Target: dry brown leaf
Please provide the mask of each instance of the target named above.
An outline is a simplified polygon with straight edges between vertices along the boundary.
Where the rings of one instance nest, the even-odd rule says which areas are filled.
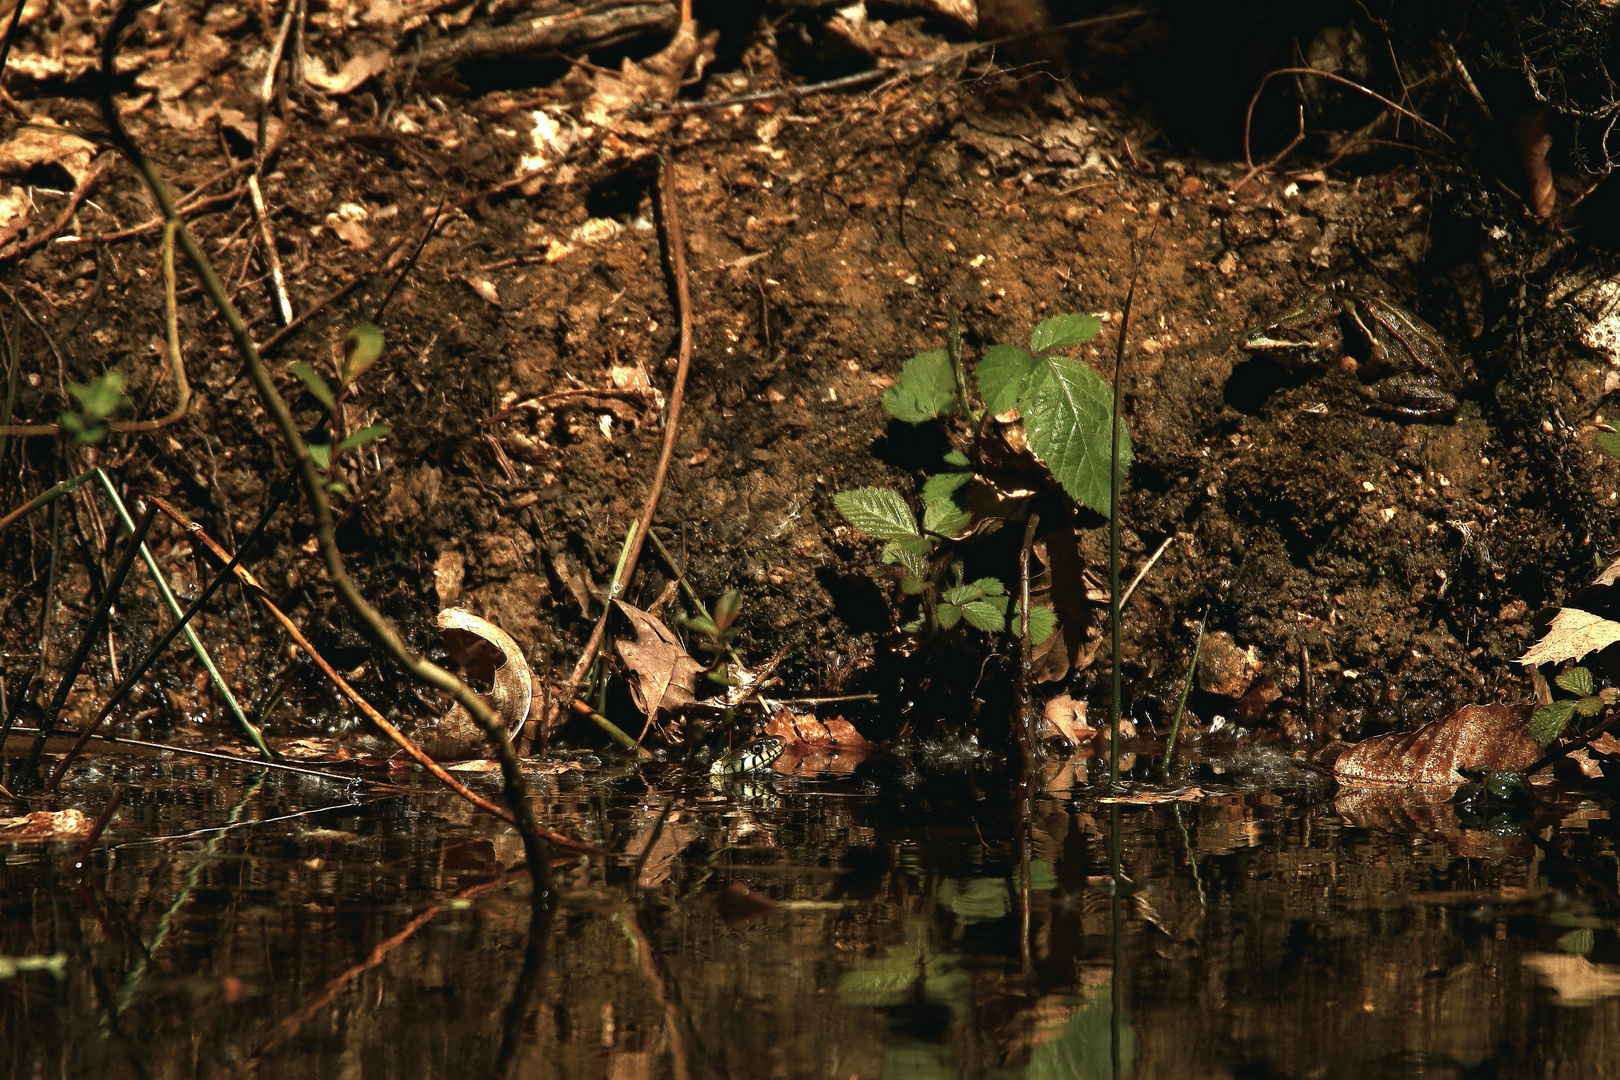
[[[1620,996],[1620,966],[1609,964],[1596,964],[1582,956],[1560,953],[1536,953],[1523,956],[1523,963],[1534,970],[1555,993],[1558,1004],[1576,1006],[1593,1004],[1606,998]]]
[[[637,707],[648,715],[694,702],[696,694],[697,680],[704,667],[687,653],[677,637],[661,622],[646,612],[616,599],[613,606],[630,622],[635,639],[616,638],[616,648],[630,675],[629,685]]]
[[[155,91],[159,102],[169,102],[183,97],[210,76],[212,70],[203,63],[192,61],[182,61],[161,64],[140,73],[134,80],[137,86]]]
[[[377,46],[360,49],[335,72],[329,73],[324,63],[318,56],[311,54],[305,58],[306,65],[304,73],[305,80],[319,91],[331,95],[347,94],[357,89],[368,80],[387,70],[391,62],[391,54],[388,49]]]
[[[257,117],[251,117],[237,109],[221,108],[218,112],[221,131],[235,137],[237,144],[235,152],[245,151],[250,156],[257,142]],[[286,132],[286,124],[277,117],[272,115],[267,118],[266,133],[266,155],[272,154],[281,144]]]
[[[1037,727],[1037,736],[1041,741],[1061,737],[1077,748],[1083,746],[1086,741],[1098,734],[1098,730],[1087,723],[1087,703],[1083,700],[1077,701],[1067,692],[1050,699],[1046,704]]]
[[[497,287],[490,279],[477,275],[469,274],[464,276],[465,282],[483,299],[497,308],[501,306],[501,302]]]
[[[1467,781],[1461,769],[1522,770],[1540,758],[1542,752],[1526,725],[1535,708],[1533,702],[1514,705],[1468,705],[1443,720],[1433,722],[1411,732],[1380,735],[1364,740],[1339,757],[1332,770],[1346,784],[1375,785],[1458,785]]]
[[[776,906],[775,900],[767,894],[751,891],[745,883],[733,880],[716,896],[716,906],[722,918],[729,927],[736,928],[773,910]]]
[[[1144,791],[1104,797],[1097,800],[1101,804],[1145,805],[1186,802],[1196,802],[1205,798],[1206,793],[1201,787],[1195,787],[1172,791]]]
[[[1620,559],[1616,559],[1594,580],[1594,585],[1612,585],[1620,576]]]
[[[464,610],[452,608],[440,612],[437,621],[446,646],[471,679],[492,684],[489,702],[510,737],[518,731],[527,718],[532,703],[533,675],[519,645],[501,628]],[[455,702],[441,717],[420,726],[412,736],[423,751],[436,760],[460,760],[489,754],[488,738],[463,706]]]
[[[720,33],[713,32],[699,39],[695,20],[687,20],[680,26],[665,49],[637,63],[625,57],[618,74],[597,73],[593,79],[595,90],[582,107],[582,115],[586,123],[601,126],[609,124],[614,117],[637,105],[672,101],[688,77],[697,78],[713,57]]]
[[[1545,110],[1540,108],[1531,108],[1520,114],[1512,123],[1512,136],[1520,154],[1521,162],[1529,188],[1529,202],[1536,219],[1545,220],[1552,212],[1555,201],[1554,175],[1547,159],[1553,143],[1552,137],[1547,128]]]
[[[88,172],[95,148],[94,143],[41,121],[35,121],[29,126],[20,128],[10,140],[0,146],[0,175],[20,176],[37,167],[53,164],[59,166],[78,184]]]
[[[73,838],[88,834],[93,824],[93,820],[76,808],[60,811],[37,811],[18,817],[0,818],[0,843],[29,843]]]
[[[778,773],[802,775],[820,773],[847,775],[875,749],[846,719],[838,717],[823,721],[808,713],[798,715],[788,708],[778,708],[771,713],[764,728],[765,734],[782,739],[785,748],[772,767]]]
[[[1557,613],[1544,637],[1529,649],[1517,662],[1528,666],[1558,663],[1567,660],[1576,660],[1620,641],[1620,623],[1598,616],[1577,608],[1565,607]]]
[[[338,219],[328,221],[328,226],[350,249],[363,252],[371,248],[373,239],[369,230],[362,222]]]
[[[0,249],[4,247],[23,233],[27,229],[30,219],[29,211],[31,204],[27,191],[21,187],[14,186],[0,189]]]

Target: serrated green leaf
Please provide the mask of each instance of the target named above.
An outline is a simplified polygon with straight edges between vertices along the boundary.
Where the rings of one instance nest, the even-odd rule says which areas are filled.
[[[1575,711],[1575,702],[1568,700],[1560,700],[1539,709],[1533,714],[1528,725],[1529,733],[1541,747],[1546,748],[1561,734]]]
[[[1101,320],[1095,316],[1075,313],[1050,317],[1040,322],[1032,334],[1030,346],[1031,350],[1038,353],[1045,350],[1064,348],[1079,344],[1091,339],[1101,330]]]
[[[925,504],[948,498],[973,479],[973,474],[969,472],[947,472],[928,477],[922,489],[921,497]]]
[[[1620,458],[1620,433],[1608,432],[1599,432],[1596,436],[1594,441],[1597,449],[1611,457]]]
[[[898,564],[911,574],[919,578],[926,577],[928,572],[928,561],[925,554],[910,550],[900,542],[891,542],[885,545],[882,554],[882,561],[891,564]]]
[[[1594,695],[1579,699],[1575,703],[1576,712],[1585,717],[1591,717],[1602,711],[1604,703],[1601,697]]]
[[[898,539],[892,542],[897,547],[906,551],[926,556],[932,552],[935,542],[928,538],[919,536],[912,536]]]
[[[1556,676],[1555,681],[1556,685],[1568,692],[1580,696],[1585,696],[1593,693],[1593,681],[1589,669],[1578,666],[1569,669]]]
[[[900,585],[902,593],[908,595],[918,595],[926,590],[926,582],[920,578],[907,573],[901,578]]]
[[[390,433],[390,426],[386,424],[375,424],[359,430],[344,438],[338,445],[339,452],[345,452],[362,446]]]
[[[861,488],[835,494],[833,498],[836,507],[851,525],[877,539],[896,540],[919,538],[914,516],[903,497],[893,490],[884,488]]]
[[[987,349],[975,370],[980,395],[989,413],[993,415],[1003,414],[1015,408],[1026,389],[1031,375],[1038,363],[1037,359],[1021,348],[1008,344],[998,344]]]
[[[981,590],[982,594],[989,596],[1004,595],[1006,591],[1006,587],[1001,580],[991,577],[986,577],[975,580],[972,584]]]
[[[923,527],[925,532],[953,538],[968,528],[972,520],[972,515],[958,507],[949,497],[924,504]]]
[[[944,349],[934,349],[918,353],[904,364],[898,380],[883,393],[880,400],[886,411],[895,418],[909,423],[921,423],[954,410],[958,404],[956,381],[947,355]]]
[[[1079,503],[1105,515],[1109,512],[1110,485],[1108,467],[1111,447],[1112,389],[1090,366],[1065,357],[1048,356],[1036,369],[1020,406],[1029,446],[1067,493]],[[1123,477],[1132,459],[1129,435],[1121,428],[1119,469]]]
[[[1000,632],[1005,626],[1006,597],[1001,597],[1000,609],[989,599],[975,600],[962,606],[963,615],[969,624],[980,630],[990,632]]]
[[[903,633],[914,634],[920,632],[923,626],[923,618],[921,616],[901,624],[900,628]]]
[[[380,328],[369,322],[363,322],[354,326],[346,333],[343,341],[345,353],[341,376],[341,385],[347,386],[373,365],[383,352],[384,338]]]
[[[329,443],[309,443],[307,447],[311,458],[318,467],[323,470],[329,468],[331,460],[331,447]]]
[[[948,451],[944,456],[942,460],[949,465],[965,468],[970,465],[970,461],[966,455],[960,451],[956,450]]]
[[[312,395],[329,411],[334,411],[336,407],[335,395],[318,373],[301,361],[296,361],[289,365],[288,370],[303,382]]]
[[[1030,611],[1030,637],[1032,644],[1039,646],[1047,642],[1057,625],[1057,615],[1053,608],[1040,605],[1032,605]],[[1007,621],[1009,633],[1020,634],[1022,622],[1019,608],[1016,604]]]
[[[943,603],[938,606],[936,614],[939,625],[944,629],[951,629],[960,621],[963,615],[963,608],[955,604],[949,603]]]
[[[949,603],[959,605],[980,599],[984,593],[974,585],[965,584],[946,589],[941,595],[943,600]]]

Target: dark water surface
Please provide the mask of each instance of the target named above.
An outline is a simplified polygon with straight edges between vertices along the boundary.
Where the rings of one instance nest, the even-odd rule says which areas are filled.
[[[963,777],[929,780],[896,797],[857,780],[776,780],[753,791],[720,793],[701,778],[684,784],[660,833],[652,834],[676,775],[607,781],[575,771],[533,780],[539,808],[554,828],[647,858],[641,866],[577,862],[558,868],[551,916],[531,929],[530,889],[515,836],[440,794],[385,795],[320,779],[168,762],[104,762],[56,803],[98,814],[115,782],[127,785],[124,803],[81,882],[71,867],[77,842],[0,847],[0,958],[43,957],[57,969],[0,972],[0,1056],[10,1077],[466,1077],[996,1077],[1061,1078],[1596,1077],[1620,1075],[1620,974],[1613,825],[1605,804],[1566,797],[1519,837],[1461,830],[1447,807],[1415,808],[1343,797],[1336,803],[1210,789],[1202,799],[1152,805],[1106,804],[1072,786],[1036,802],[1022,826],[1003,793]],[[1126,885],[1116,891],[1110,871],[1114,823]]]

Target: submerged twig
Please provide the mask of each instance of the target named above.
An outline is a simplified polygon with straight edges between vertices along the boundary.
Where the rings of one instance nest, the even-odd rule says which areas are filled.
[[[263,406],[295,460],[311,507],[315,538],[328,578],[339,598],[365,632],[412,677],[444,691],[462,705],[489,740],[501,764],[505,796],[523,842],[534,885],[531,903],[542,905],[550,882],[546,848],[527,794],[526,781],[502,723],[486,702],[454,675],[417,654],[406,644],[392,624],[368,602],[350,577],[337,545],[335,520],[327,494],[326,479],[311,456],[299,426],[272,379],[247,324],[229,296],[212,264],[182,221],[177,227],[178,240],[231,333]],[[115,56],[123,35],[133,22],[142,0],[123,0],[101,43],[102,113],[114,143],[141,174],[167,219],[179,221],[172,194],[159,169],[133,140],[113,99]]]
[[[653,520],[669,471],[679,427],[680,415],[693,348],[693,316],[683,234],[675,188],[673,163],[666,157],[662,159],[659,177],[659,204],[667,248],[667,269],[673,285],[680,328],[678,361],[667,409],[663,443],[651,485],[620,573],[610,584],[610,594],[619,594],[633,575],[638,557]],[[572,701],[586,673],[594,662],[604,635],[610,606],[597,621],[577,664],[558,696],[558,701]],[[552,718],[543,716],[541,724],[549,724]]]

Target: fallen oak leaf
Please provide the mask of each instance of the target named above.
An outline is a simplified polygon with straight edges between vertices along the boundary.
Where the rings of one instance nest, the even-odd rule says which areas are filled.
[[[1385,734],[1366,739],[1341,755],[1333,765],[1333,773],[1342,783],[1362,785],[1457,786],[1469,781],[1462,770],[1523,770],[1540,759],[1543,750],[1530,733],[1528,723],[1536,707],[1533,702],[1513,705],[1467,705],[1442,720],[1432,722],[1410,732]]]
[[[637,708],[652,718],[661,710],[671,710],[695,701],[698,678],[705,668],[688,653],[670,628],[648,613],[617,599],[612,604],[629,623],[634,633],[634,639],[617,638],[615,647],[630,676],[629,685]]]
[[[1537,666],[1578,659],[1620,641],[1620,622],[1613,621],[1577,608],[1566,607],[1559,610],[1546,634],[1516,662],[1528,666]]]

